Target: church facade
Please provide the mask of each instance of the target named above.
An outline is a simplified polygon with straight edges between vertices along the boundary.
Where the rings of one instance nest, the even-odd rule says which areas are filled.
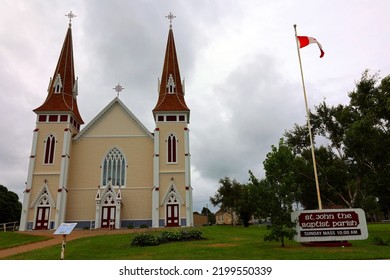
[[[24,192],[20,230],[49,229],[57,229],[62,222],[77,223],[78,228],[115,228],[149,226],[147,227],[193,226],[192,189],[191,185],[189,131],[190,111],[185,101],[184,88],[181,80],[172,27],[170,25],[159,91],[154,109],[150,108],[155,121],[155,128],[152,133],[145,127],[117,96],[87,124],[81,129],[84,123],[77,104],[78,89],[73,60],[72,28],[70,23],[55,70],[49,85],[47,96],[42,105],[33,110],[36,115],[36,127],[33,133],[26,188]]]

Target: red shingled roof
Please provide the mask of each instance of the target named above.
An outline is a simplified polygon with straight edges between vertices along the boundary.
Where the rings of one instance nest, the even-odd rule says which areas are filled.
[[[69,26],[65,38],[58,62],[51,82],[49,86],[47,98],[42,105],[34,110],[33,111],[37,113],[40,112],[72,112],[74,117],[80,124],[84,123],[78,109],[76,96],[73,93],[76,81],[75,76],[73,56],[73,50],[71,26]],[[62,86],[62,90],[58,93],[54,93],[54,84],[58,75],[60,75]]]
[[[190,111],[186,104],[184,97],[184,93],[182,87],[182,81],[181,81],[179,68],[172,28],[171,27],[168,34],[168,38],[166,50],[164,63],[159,92],[159,97],[156,105],[152,112],[171,111]],[[173,92],[169,93],[167,89],[167,82],[171,74],[175,84],[175,88]]]

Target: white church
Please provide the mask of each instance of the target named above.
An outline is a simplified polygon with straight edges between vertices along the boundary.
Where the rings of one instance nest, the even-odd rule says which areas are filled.
[[[26,187],[24,191],[20,230],[56,229],[63,222],[76,223],[79,228],[119,228],[147,226],[152,227],[193,226],[193,209],[190,165],[189,132],[190,110],[185,101],[185,93],[180,74],[172,27],[173,14],[169,14],[170,23],[160,85],[155,107],[151,109],[155,124],[155,131],[149,131],[117,96],[88,123],[84,124],[77,102],[78,90],[78,80],[75,76],[71,22],[68,27],[58,61],[46,95],[42,95],[43,103],[33,110],[36,115],[36,126],[33,132]],[[75,15],[68,13],[70,20]],[[121,90],[119,83],[116,91]]]

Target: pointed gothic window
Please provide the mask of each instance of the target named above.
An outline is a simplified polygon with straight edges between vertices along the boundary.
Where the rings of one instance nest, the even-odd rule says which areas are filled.
[[[168,135],[167,144],[168,163],[176,163],[177,161],[177,144],[176,146],[177,141],[176,136],[173,134]]]
[[[107,186],[110,180],[113,186],[121,187],[125,186],[125,173],[126,163],[125,158],[121,152],[118,148],[112,148],[106,155],[103,162],[102,175],[102,185]]]
[[[167,92],[171,94],[175,92],[175,84],[172,74],[170,74],[167,82]]]
[[[56,142],[55,138],[53,134],[50,134],[47,138],[45,142],[45,151],[44,160],[44,164],[53,164],[54,162],[54,158],[55,146]]]

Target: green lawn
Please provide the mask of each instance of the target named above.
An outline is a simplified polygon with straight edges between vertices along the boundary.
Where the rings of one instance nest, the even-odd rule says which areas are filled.
[[[48,237],[29,235],[16,232],[1,232],[0,230],[0,250],[17,246],[30,243],[41,241],[49,239]]]
[[[347,260],[390,259],[390,246],[378,246],[373,243],[373,238],[378,237],[386,241],[390,241],[390,224],[369,224],[369,236],[368,240],[351,241],[352,246],[343,248],[339,247],[307,247],[293,241],[287,241],[284,248],[280,247],[280,243],[274,242],[270,243],[262,240],[267,231],[264,227],[253,226],[249,228],[224,226],[201,227],[206,240],[168,243],[152,247],[131,247],[130,242],[131,234],[103,235],[79,239],[68,242],[66,248],[65,259],[76,260],[166,260],[174,259],[181,260],[254,260],[258,259],[281,260]],[[60,258],[60,243],[58,245],[9,257],[8,259],[21,259],[25,260],[32,259],[54,260]]]

